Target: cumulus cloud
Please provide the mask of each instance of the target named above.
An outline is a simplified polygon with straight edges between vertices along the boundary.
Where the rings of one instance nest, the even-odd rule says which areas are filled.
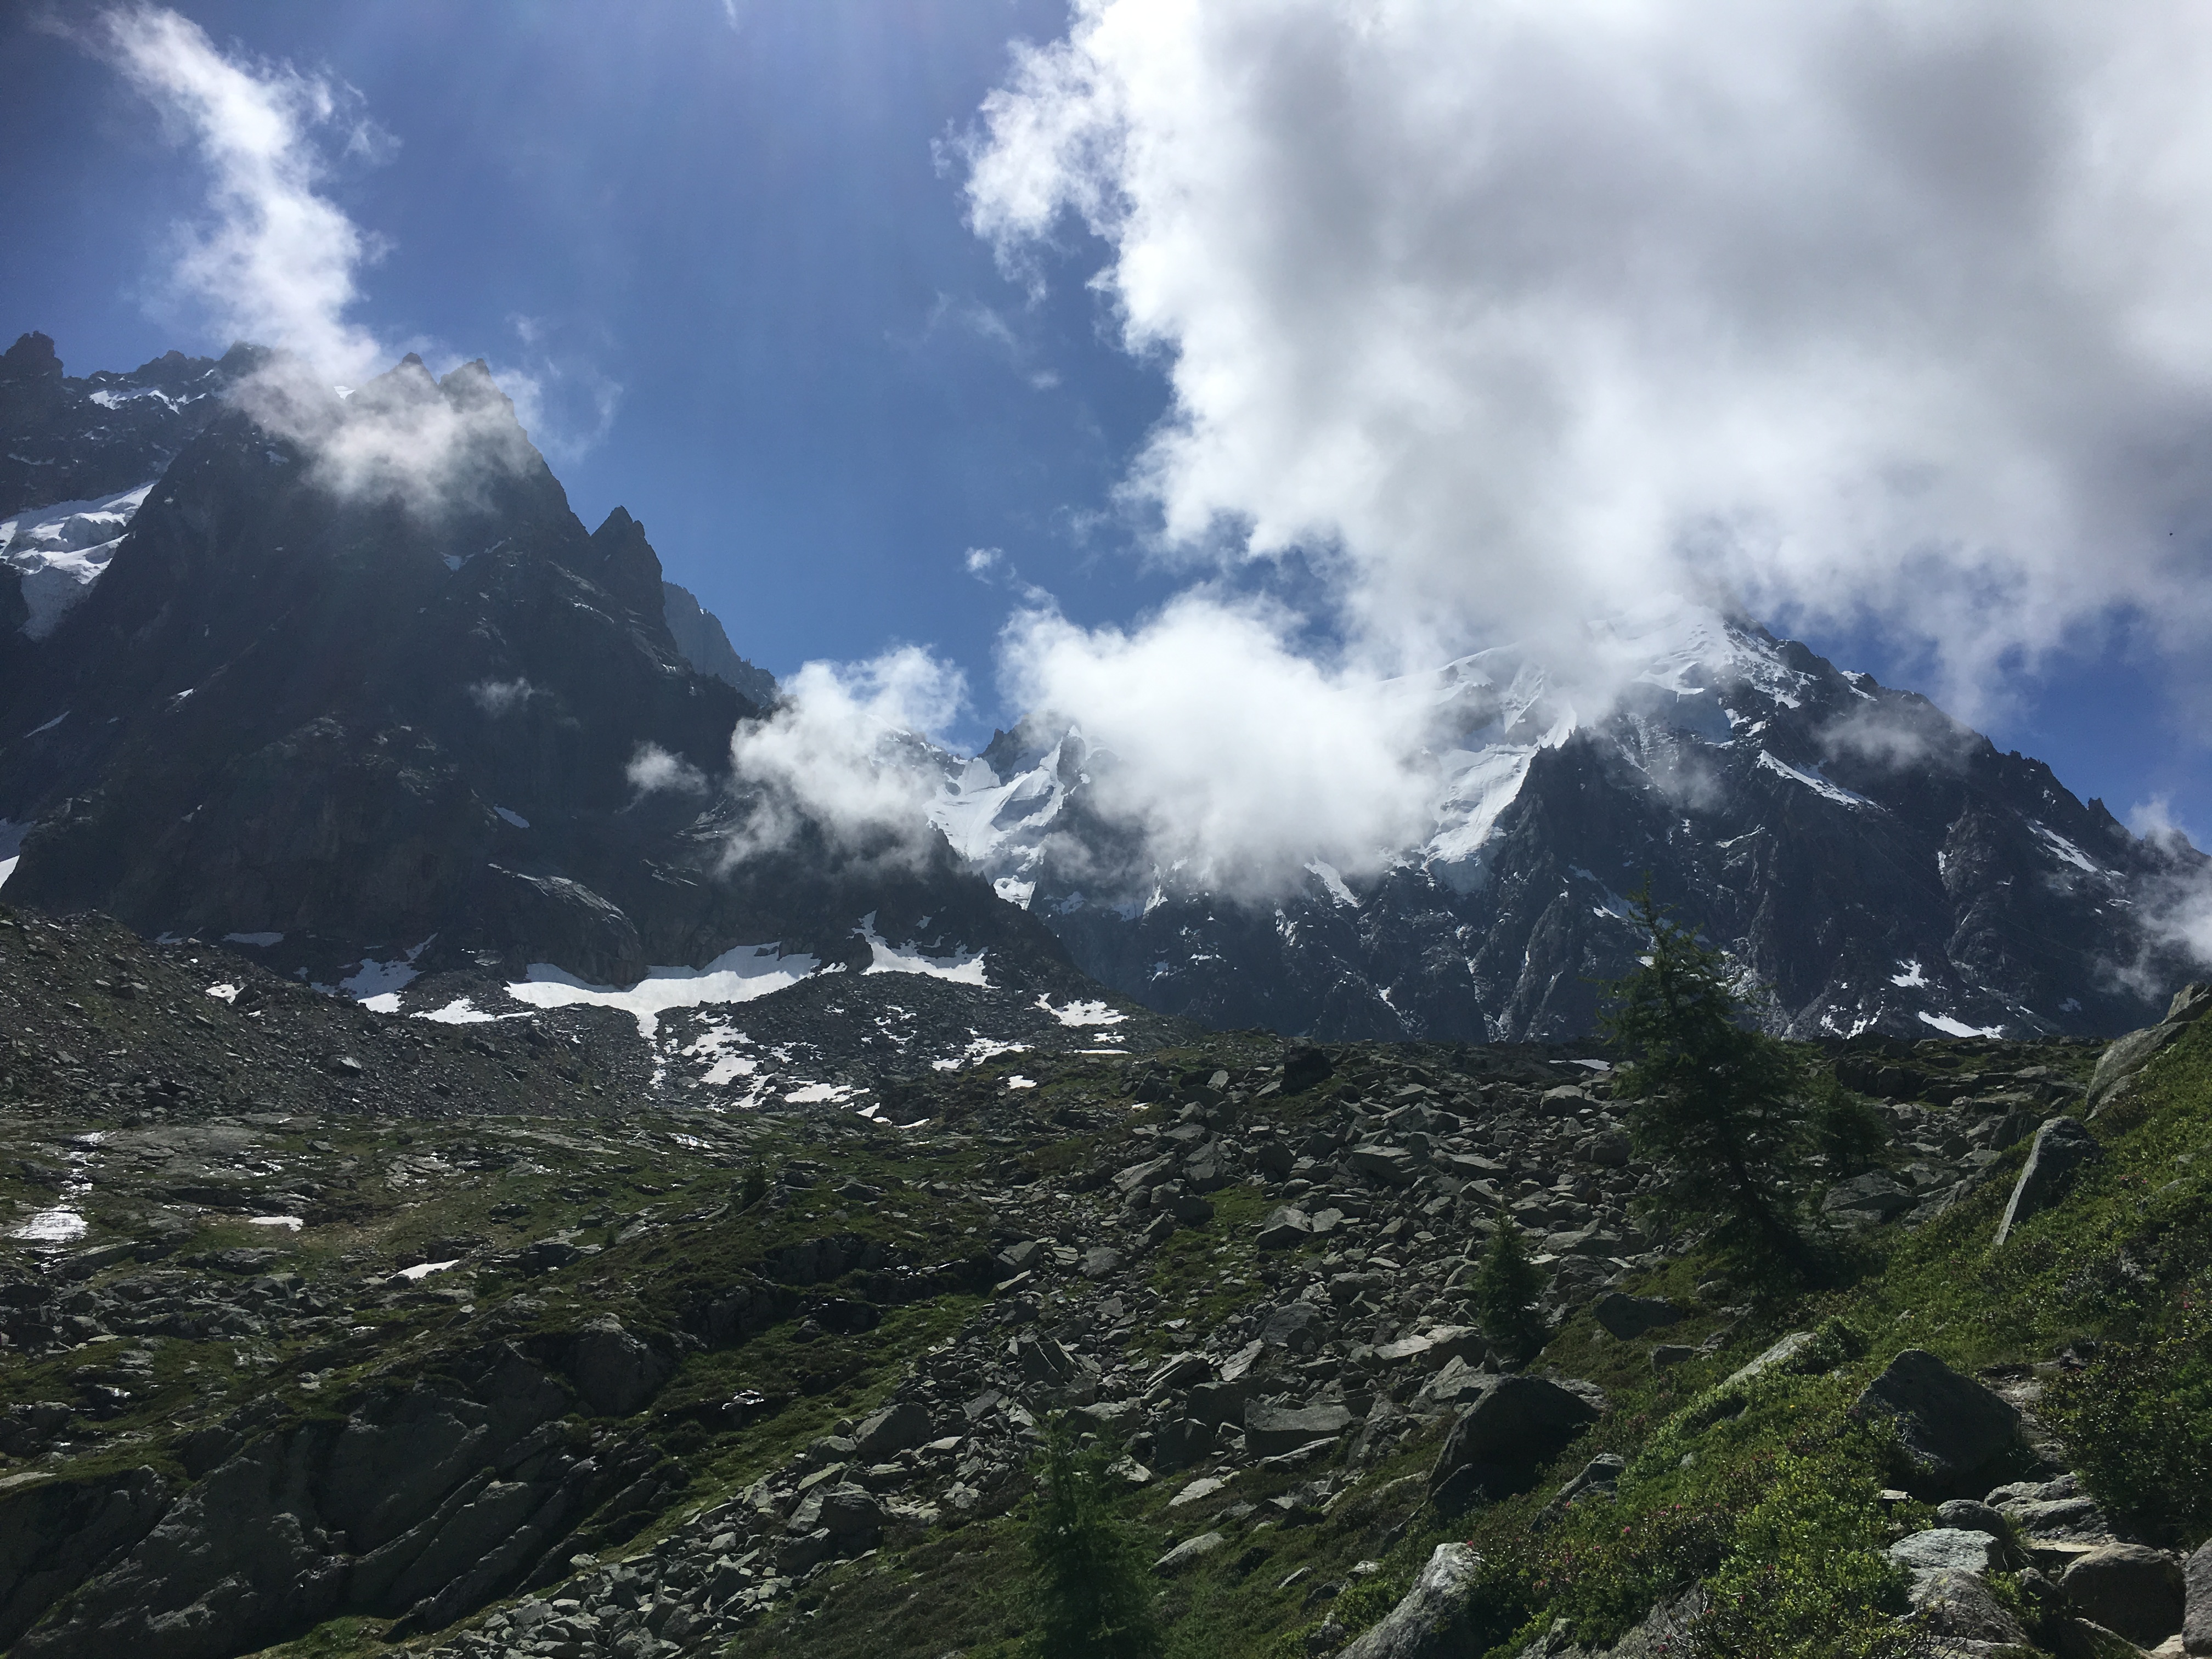
[[[1262,604],[1190,592],[1133,630],[1081,629],[1051,610],[1019,612],[1005,633],[1002,672],[1009,693],[1022,705],[1079,727],[1085,742],[1111,757],[1093,769],[1091,808],[1139,834],[1148,858],[1203,887],[1233,897],[1258,898],[1296,882],[1307,861],[1321,858],[1351,873],[1367,873],[1427,832],[1437,781],[1425,750],[1432,705],[1405,686],[1385,683],[1359,670],[1324,665],[1286,645],[1287,619]]]
[[[340,153],[374,162],[387,156],[395,143],[363,115],[357,94],[325,76],[223,54],[197,24],[167,9],[140,5],[100,12],[84,36],[201,155],[210,179],[206,220],[179,228],[171,283],[175,293],[200,309],[213,333],[273,347],[277,356],[233,393],[270,429],[307,447],[323,483],[344,494],[391,495],[428,511],[491,471],[521,471],[537,460],[523,428],[544,430],[549,390],[572,392],[592,409],[597,424],[586,432],[555,434],[548,447],[578,453],[606,431],[621,390],[601,376],[547,359],[489,376],[465,366],[440,389],[424,369],[381,375],[402,353],[349,315],[362,300],[359,272],[384,250],[319,189],[329,171],[323,135],[332,134]]]
[[[859,664],[808,663],[783,683],[784,699],[763,720],[741,722],[732,738],[732,789],[745,805],[745,815],[730,845],[732,860],[789,845],[811,830],[823,832],[847,852],[889,858],[915,857],[934,835],[923,815],[944,781],[934,768],[929,735],[945,732],[967,702],[967,685],[962,672],[918,647],[907,646]]]
[[[2092,8],[2051,0],[1735,0],[1468,6],[1458,0],[1078,0],[1064,40],[1022,48],[968,147],[970,217],[1013,272],[1036,280],[1073,251],[1116,308],[1123,343],[1165,367],[1173,401],[1128,481],[1171,553],[1241,566],[1297,550],[1331,581],[1339,624],[1376,650],[1415,662],[1504,637],[1571,658],[1583,623],[1637,592],[1723,593],[1785,627],[1870,623],[1932,653],[1944,700],[1971,719],[2004,676],[2116,611],[2141,611],[2178,650],[2212,621],[2212,23],[2178,0]]]

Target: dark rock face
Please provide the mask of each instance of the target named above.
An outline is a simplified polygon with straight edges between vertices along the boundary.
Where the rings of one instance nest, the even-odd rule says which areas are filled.
[[[1504,1375],[1456,1419],[1429,1474],[1430,1492],[1441,1508],[1462,1509],[1480,1494],[1499,1498],[1524,1486],[1538,1470],[1601,1414],[1585,1394],[1536,1376]]]
[[[641,1472],[620,1459],[573,1446],[560,1421],[572,1400],[550,1376],[510,1347],[483,1355],[477,1375],[459,1387],[423,1382],[370,1399],[343,1419],[310,1421],[251,1437],[234,1451],[210,1439],[215,1466],[173,1503],[162,1504],[161,1484],[149,1474],[104,1497],[97,1522],[46,1551],[71,1558],[47,1567],[38,1583],[46,1604],[79,1589],[63,1613],[21,1638],[14,1650],[29,1659],[72,1659],[134,1650],[154,1659],[213,1659],[283,1638],[345,1610],[409,1618],[412,1628],[434,1628],[524,1581],[594,1507]],[[51,1522],[55,1499],[34,1490],[0,1510],[0,1534]],[[15,1604],[30,1612],[20,1572]]]
[[[0,520],[50,502],[89,499],[123,490],[159,476],[182,447],[218,411],[222,392],[259,362],[261,353],[237,345],[220,361],[171,352],[126,374],[100,372],[86,378],[67,377],[51,337],[35,331],[22,335],[0,357]]]
[[[172,1497],[168,1484],[152,1470],[143,1468],[100,1480],[50,1483],[0,1503],[0,1646],[10,1646],[62,1595],[144,1536],[161,1517]]]
[[[1893,1419],[1915,1490],[1933,1498],[1957,1497],[1987,1488],[1987,1480],[1976,1480],[2016,1445],[2019,1411],[1993,1391],[1955,1372],[1934,1355],[1922,1350],[1904,1350],[1864,1391],[1852,1409],[1862,1416],[1880,1415]]]
[[[702,609],[695,595],[676,583],[663,581],[664,613],[668,629],[686,661],[699,672],[722,681],[758,707],[771,706],[779,694],[774,676],[739,656],[731,644],[720,618]]]
[[[422,970],[555,964],[592,982],[630,982],[649,963],[698,966],[736,945],[776,941],[826,963],[868,963],[856,924],[872,911],[880,936],[936,954],[990,949],[993,969],[1073,981],[1053,939],[939,848],[912,857],[848,846],[802,824],[787,846],[731,864],[731,838],[750,805],[728,793],[730,736],[759,707],[721,679],[693,671],[669,630],[661,568],[640,524],[619,509],[588,534],[480,364],[462,367],[439,383],[413,360],[313,416],[342,439],[365,421],[435,418],[472,434],[439,493],[334,483],[328,447],[302,447],[210,394],[164,471],[143,444],[123,471],[161,477],[96,583],[48,637],[0,650],[0,817],[33,825],[8,890],[11,902],[57,911],[100,908],[146,933],[280,933],[317,969],[431,941]],[[17,416],[68,434],[73,408],[33,372]],[[684,787],[644,793],[629,775],[641,754],[658,754]]]
[[[2087,1127],[2073,1117],[2061,1116],[2048,1120],[2038,1131],[2031,1151],[2014,1188],[1994,1242],[2002,1247],[2015,1226],[2060,1202],[2080,1168],[2100,1156],[2102,1149]]]
[[[1752,623],[1714,617],[1690,630],[1641,685],[1595,724],[1550,697],[1534,666],[1473,658],[1438,674],[1437,696],[1458,721],[1437,748],[1481,751],[1519,780],[1480,787],[1495,820],[1401,850],[1381,874],[1346,883],[1322,873],[1270,904],[1237,906],[1149,863],[1127,829],[1098,807],[1115,760],[1077,736],[1025,725],[984,753],[1000,782],[1022,781],[1000,814],[1028,813],[963,842],[984,870],[1036,884],[1028,901],[1091,975],[1149,1006],[1225,1029],[1256,1026],[1329,1039],[1569,1040],[1593,1031],[1601,982],[1627,971],[1639,946],[1620,901],[1649,872],[1655,893],[1774,992],[1771,1027],[1790,1036],[2110,1034],[2146,1023],[2156,1008],[2111,971],[2179,984],[2189,966],[2132,920],[2169,880],[2202,869],[2202,856],[2137,840],[2095,801],[2081,803],[2039,761],[2001,751],[1919,696],[1849,673]]]

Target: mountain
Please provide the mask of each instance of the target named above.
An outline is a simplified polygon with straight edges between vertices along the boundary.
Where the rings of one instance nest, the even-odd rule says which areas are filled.
[[[0,580],[0,637],[19,632],[44,639],[96,578],[151,481],[219,410],[222,392],[259,363],[260,353],[236,347],[222,360],[188,357],[173,350],[128,374],[101,372],[85,379],[67,377],[49,336],[31,331],[0,356],[0,563],[19,574],[20,581]]]
[[[1052,934],[967,871],[948,851],[854,847],[807,823],[783,846],[737,859],[731,850],[750,804],[728,787],[730,736],[774,683],[736,658],[711,617],[677,606],[695,651],[720,641],[701,672],[670,628],[671,590],[641,526],[620,508],[587,532],[480,362],[435,380],[416,357],[349,392],[269,372],[216,392],[263,357],[241,347],[212,367],[179,361],[173,383],[211,391],[125,398],[115,376],[67,380],[40,337],[25,337],[9,419],[28,434],[22,453],[55,457],[56,489],[117,489],[99,514],[63,512],[33,493],[1,555],[26,574],[9,597],[29,618],[0,637],[0,855],[9,901],[52,913],[100,909],[144,933],[246,939],[286,970],[380,996],[443,975],[626,988],[653,969],[682,976],[719,964],[733,980],[879,962],[963,964],[973,980],[1085,990]],[[58,610],[40,596],[60,560],[76,556],[74,602]],[[180,411],[123,441],[114,420],[153,402]],[[676,787],[645,788],[632,770],[644,758]],[[101,557],[52,549],[96,534]]]
[[[677,583],[663,581],[664,619],[684,658],[696,672],[720,679],[760,708],[772,706],[779,693],[775,677],[737,654],[719,618],[702,608],[696,596]]]
[[[2106,1034],[2145,1023],[2189,970],[2156,923],[2178,893],[2207,877],[2202,854],[2131,836],[2100,802],[2076,799],[2042,763],[1997,749],[1922,697],[1844,670],[1748,621],[1684,605],[1609,629],[1611,653],[1634,664],[1623,690],[1586,713],[1542,664],[1506,649],[1470,655],[1400,690],[1430,709],[1433,832],[1360,875],[1310,862],[1302,887],[1265,906],[1236,902],[1153,863],[1114,805],[1115,757],[1066,726],[1033,718],[969,762],[945,755],[933,821],[1000,893],[1045,919],[1085,972],[1147,1006],[1226,1029],[1252,1025],[1333,1039],[1559,1040],[1593,1030],[1603,981],[1627,971],[1641,943],[1625,898],[1643,883],[1771,993],[1769,1025],[1793,1037]]]

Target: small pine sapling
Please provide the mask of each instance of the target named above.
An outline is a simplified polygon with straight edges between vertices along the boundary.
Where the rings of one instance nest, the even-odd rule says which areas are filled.
[[[1524,1363],[1542,1348],[1547,1331],[1538,1307],[1545,1280],[1526,1250],[1520,1228],[1510,1215],[1500,1210],[1497,1229],[1485,1251],[1475,1279],[1475,1304],[1480,1328],[1514,1364]]]

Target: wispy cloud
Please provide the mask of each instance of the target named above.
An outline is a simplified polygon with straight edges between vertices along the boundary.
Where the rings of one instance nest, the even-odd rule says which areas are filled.
[[[266,426],[309,449],[322,483],[347,493],[392,494],[427,510],[489,469],[514,471],[537,463],[516,419],[555,454],[580,454],[606,433],[622,389],[602,375],[543,350],[541,321],[514,319],[528,361],[493,368],[494,385],[467,373],[442,397],[424,374],[376,380],[407,350],[454,358],[426,341],[383,341],[354,314],[362,301],[360,272],[387,250],[324,192],[330,150],[372,164],[388,159],[398,142],[368,118],[358,94],[327,76],[222,52],[198,25],[168,9],[141,5],[103,10],[80,37],[154,104],[179,142],[190,143],[205,164],[210,187],[204,217],[179,226],[168,285],[224,343],[237,338],[274,348],[280,356],[235,394]],[[373,386],[377,392],[345,400],[331,388]],[[591,411],[582,425],[569,417],[579,408]]]

